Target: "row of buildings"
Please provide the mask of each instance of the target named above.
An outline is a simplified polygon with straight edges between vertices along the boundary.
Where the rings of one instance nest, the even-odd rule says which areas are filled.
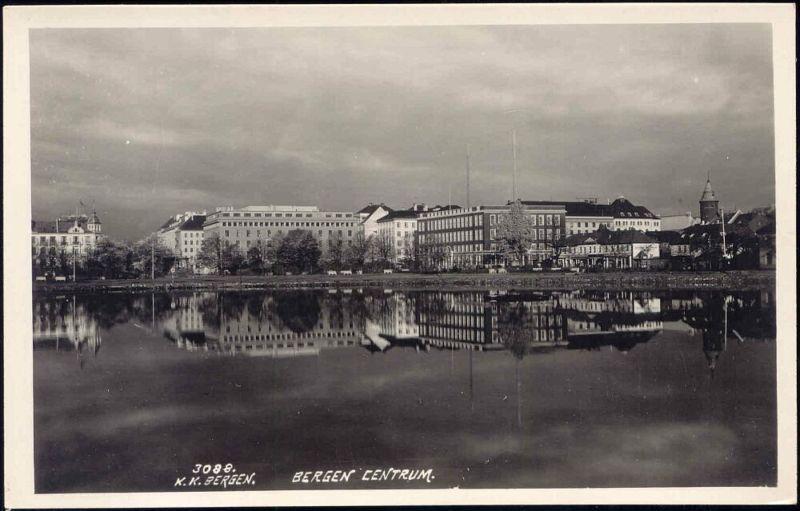
[[[171,216],[155,233],[160,242],[176,255],[178,266],[202,272],[196,260],[204,238],[214,235],[236,246],[245,254],[250,247],[297,229],[308,231],[316,238],[323,253],[335,245],[345,248],[360,238],[378,240],[391,264],[405,266],[413,260],[432,269],[479,268],[507,263],[500,251],[499,227],[511,209],[512,204],[468,206],[415,204],[406,209],[394,209],[382,203],[370,204],[358,211],[323,211],[314,206],[272,205],[236,207],[230,206],[217,207],[214,212],[188,211]],[[723,214],[708,178],[699,203],[700,217],[695,219],[691,214],[661,218],[644,206],[635,204],[623,196],[603,204],[593,198],[571,201],[520,200],[529,221],[530,231],[529,249],[520,264],[540,264],[546,261],[563,267],[624,268],[663,268],[670,260],[695,259],[715,246],[726,246],[725,227],[741,236],[747,230],[760,241],[758,266],[774,267],[774,233],[770,239],[769,230],[774,231],[774,211],[764,213],[756,224],[770,217],[772,221],[752,227],[753,219],[742,213]],[[72,257],[84,257],[103,235],[99,218],[94,212],[89,216],[62,218],[56,222],[33,222],[33,258],[55,255],[59,249],[66,249]]]

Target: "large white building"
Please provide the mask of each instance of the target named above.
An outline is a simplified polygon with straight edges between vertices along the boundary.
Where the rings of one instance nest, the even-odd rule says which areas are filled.
[[[417,228],[417,217],[418,213],[413,210],[397,210],[386,215],[377,221],[378,229],[378,235],[384,242],[391,244],[391,263],[396,264],[414,256],[414,239]]]
[[[198,270],[196,259],[202,244],[204,233],[203,226],[206,219],[206,212],[193,212],[189,211],[172,217],[157,231],[157,236],[161,243],[175,254],[178,267]]]
[[[90,215],[80,215],[61,217],[53,221],[33,221],[31,226],[32,256],[35,263],[39,263],[46,259],[59,258],[62,254],[69,260],[83,261],[95,248],[98,242],[103,238],[101,222],[95,211]]]
[[[350,246],[361,228],[361,219],[357,213],[332,211],[321,211],[315,206],[264,205],[236,208],[232,206],[218,207],[215,212],[208,215],[203,226],[204,236],[217,235],[223,240],[233,243],[244,253],[251,247],[260,242],[265,243],[276,235],[284,235],[293,230],[304,230],[309,232],[316,238],[323,253],[330,247],[339,242],[343,248]]]

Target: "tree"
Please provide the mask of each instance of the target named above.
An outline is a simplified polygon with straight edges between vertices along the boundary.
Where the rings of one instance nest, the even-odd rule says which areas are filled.
[[[422,248],[420,248],[418,257],[420,267],[424,270],[435,270],[440,269],[447,259],[447,252],[442,245],[434,245]]]
[[[235,244],[223,239],[221,252],[222,254],[222,266],[223,270],[233,274],[235,274],[245,265],[245,257],[237,244]]]
[[[155,235],[151,235],[137,243],[133,248],[135,264],[143,276],[150,276],[151,270],[156,277],[164,275],[168,273],[176,261],[176,257],[173,251],[164,245],[161,239]]]
[[[367,260],[375,266],[379,268],[384,268],[390,266],[390,262],[393,254],[393,249],[392,240],[387,232],[381,232],[381,233],[370,235],[368,241]]]
[[[90,277],[102,276],[110,279],[127,278],[132,272],[132,249],[129,245],[106,238],[101,238],[88,256],[86,262],[86,270]],[[169,255],[164,252],[165,246],[157,254],[156,265],[162,266],[157,269],[157,273],[162,274],[164,262]],[[144,270],[149,269],[149,260],[150,254],[148,252]],[[159,254],[162,258],[159,263]]]
[[[516,260],[521,263],[524,262],[524,258],[530,248],[533,241],[533,234],[534,230],[531,218],[526,214],[525,209],[520,200],[518,198],[510,207],[509,213],[501,216],[497,226],[496,237],[500,252],[508,259]]]
[[[415,236],[409,236],[405,238],[406,245],[404,255],[398,262],[400,266],[411,269],[416,270],[418,269],[418,258],[416,238]]]
[[[285,235],[279,233],[267,240],[264,249],[263,258],[265,267],[270,268],[272,271],[281,272],[283,268],[276,268],[278,261],[278,249],[282,243]]]
[[[344,250],[342,244],[342,240],[338,239],[334,240],[330,240],[330,243],[322,261],[322,266],[327,269],[338,270],[342,269],[342,267],[345,261],[344,256]]]
[[[368,253],[369,245],[362,232],[356,233],[356,235],[351,244],[345,249],[344,257],[346,264],[353,269],[363,269]]]
[[[218,234],[213,233],[204,237],[200,248],[196,257],[199,264],[219,274],[223,272],[223,262],[222,249],[223,243]]]
[[[248,249],[246,257],[246,265],[251,270],[258,273],[262,273],[264,269],[264,251],[261,240],[258,240],[255,245],[252,246]]]
[[[308,271],[314,271],[317,267],[321,252],[317,241],[309,231],[296,229],[288,232],[281,242],[277,250],[277,262],[286,269],[297,272]]]

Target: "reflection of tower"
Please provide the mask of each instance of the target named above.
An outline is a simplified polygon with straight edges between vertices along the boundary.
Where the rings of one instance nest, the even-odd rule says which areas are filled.
[[[711,186],[710,173],[701,198],[699,202],[700,206],[700,210],[701,222],[705,224],[720,222],[719,203]]]

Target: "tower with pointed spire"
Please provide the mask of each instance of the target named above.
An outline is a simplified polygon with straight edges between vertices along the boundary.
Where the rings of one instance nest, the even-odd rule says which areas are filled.
[[[717,223],[720,221],[719,202],[712,188],[709,172],[706,184],[702,195],[699,202],[700,206],[700,217],[703,224]]]

